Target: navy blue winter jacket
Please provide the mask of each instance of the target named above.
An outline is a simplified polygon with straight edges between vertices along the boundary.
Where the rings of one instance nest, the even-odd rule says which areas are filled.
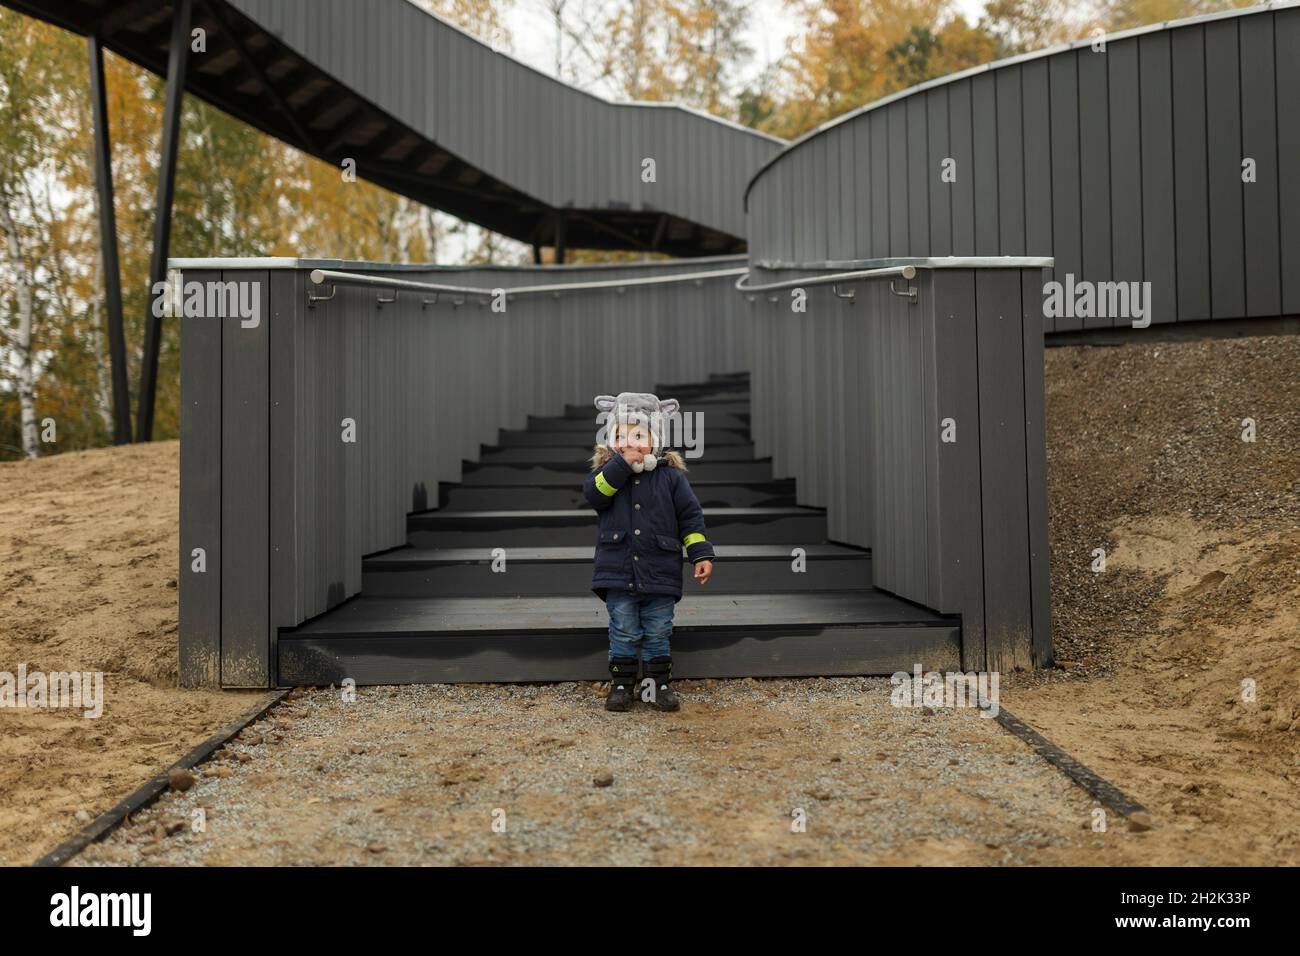
[[[707,540],[702,508],[684,473],[664,462],[652,471],[637,472],[617,453],[608,462],[588,475],[583,487],[585,499],[600,515],[592,589],[603,601],[609,588],[641,595],[673,595],[679,602],[682,596],[682,547],[692,563],[715,557],[712,545]]]

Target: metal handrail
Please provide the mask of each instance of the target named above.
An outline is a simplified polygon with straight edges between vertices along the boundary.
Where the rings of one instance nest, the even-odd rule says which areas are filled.
[[[735,285],[736,290],[742,293],[751,295],[815,285],[836,284],[865,279],[884,277],[902,277],[909,280],[915,278],[916,268],[913,264],[809,276],[756,286],[744,284],[749,275],[748,271],[738,279]]]
[[[1052,267],[1053,259],[1040,257],[943,257],[919,259],[844,271],[815,273],[792,279],[757,285],[746,284],[752,273],[748,267],[740,267],[635,278],[558,283],[543,285],[486,288],[426,282],[316,268],[308,274],[313,284],[349,285],[366,286],[396,292],[407,290],[433,295],[432,299],[421,296],[421,306],[435,304],[440,294],[451,294],[457,306],[470,297],[484,301],[502,293],[508,298],[523,295],[551,295],[558,298],[561,293],[605,289],[624,291],[627,287],[662,285],[690,282],[702,284],[704,280],[735,277],[735,290],[752,298],[760,294],[768,294],[788,289],[830,284],[838,298],[850,301],[855,297],[852,290],[840,291],[839,285],[868,279],[901,277],[909,281],[915,278],[918,268],[937,268]],[[891,283],[891,292],[916,301],[916,288],[900,291]],[[316,296],[308,290],[309,307],[318,301],[326,301],[333,296]],[[784,268],[779,264],[760,263],[761,268],[773,271]],[[788,268],[810,269],[817,266],[806,264],[792,265]],[[832,267],[842,263],[823,263]]]
[[[497,294],[505,294],[507,298],[523,295],[557,294],[564,292],[604,289],[621,289],[633,286],[660,285],[687,282],[700,283],[707,279],[726,278],[747,274],[747,267],[680,273],[663,276],[549,284],[545,285],[483,288],[433,283],[319,269],[311,270],[310,281],[317,285],[328,283],[376,287],[395,292],[406,290],[437,294],[446,293],[468,297],[489,298]]]

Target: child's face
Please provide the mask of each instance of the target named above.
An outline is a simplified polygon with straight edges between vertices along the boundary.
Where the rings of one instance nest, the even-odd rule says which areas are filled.
[[[615,434],[615,447],[619,449],[629,448],[646,455],[652,450],[651,435],[649,429],[642,425],[618,425]]]

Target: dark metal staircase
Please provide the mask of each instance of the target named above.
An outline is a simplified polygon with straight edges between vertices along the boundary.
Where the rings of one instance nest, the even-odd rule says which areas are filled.
[[[279,684],[326,684],[350,677],[360,684],[429,682],[599,680],[606,676],[607,620],[603,605],[589,590],[596,518],[580,495],[597,426],[593,409],[569,405],[563,417],[530,419],[526,430],[502,430],[498,446],[485,447],[478,462],[466,464],[462,483],[442,486],[439,509],[408,516],[408,546],[365,558],[361,595],[308,623],[278,635]],[[684,411],[706,411],[705,455],[688,463],[688,477],[705,510],[708,531],[718,553],[713,579],[703,587],[691,580],[691,567],[683,560],[684,599],[677,605],[673,637],[674,673],[680,677],[795,676],[893,673],[923,663],[927,669],[959,667],[960,623],[872,587],[870,551],[829,542],[824,510],[796,505],[794,481],[772,478],[770,459],[756,459],[750,435],[747,375],[726,375],[698,384],[661,385],[657,394],[681,399]],[[807,570],[794,571],[794,549],[803,548]],[[504,554],[506,571],[494,570],[494,559]]]

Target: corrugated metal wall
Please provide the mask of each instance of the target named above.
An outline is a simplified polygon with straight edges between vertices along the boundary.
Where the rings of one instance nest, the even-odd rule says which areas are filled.
[[[404,292],[381,308],[375,289],[339,285],[334,300],[306,307],[307,269],[242,269],[185,273],[185,281],[258,282],[264,298],[263,321],[255,328],[242,328],[238,319],[182,318],[181,637],[184,681],[259,688],[273,681],[275,628],[300,624],[361,590],[361,556],[406,543],[405,514],[437,505],[439,482],[460,480],[463,459],[477,459],[481,444],[495,443],[499,428],[526,428],[527,417],[563,414],[566,403],[585,405],[599,392],[653,391],[660,382],[692,381],[749,367],[747,309],[729,277],[658,286],[531,296],[509,301],[505,313],[443,295],[436,304],[423,305],[420,293]],[[487,288],[640,277],[744,265],[735,257],[610,267],[444,269],[396,273],[400,278]],[[191,571],[193,548],[206,551],[207,571]],[[343,442],[343,419],[355,421],[356,443]]]
[[[403,0],[230,0],[234,7],[278,36],[284,43],[391,115],[465,161],[551,206],[590,209],[620,208],[664,211],[736,236],[745,236],[746,226],[740,186],[783,145],[782,140],[671,104],[615,104],[571,87],[502,54]],[[657,182],[642,182],[642,159],[655,159]]]
[[[918,302],[891,293],[889,278],[853,283],[854,299],[837,298],[830,286],[807,286],[805,311],[794,311],[790,291],[757,297],[747,307],[753,312],[752,427],[757,454],[772,456],[774,476],[796,478],[799,504],[827,507],[830,538],[872,549],[873,584],[924,606],[962,616],[964,668],[1038,666],[1050,658],[1042,332],[1037,311],[1044,269],[921,269],[915,281]],[[751,278],[754,284],[793,279],[796,275],[764,271]],[[946,419],[951,419],[953,441],[943,440]]]
[[[1254,11],[1108,41],[1104,53],[1082,48],[1031,58],[924,89],[861,111],[792,146],[754,179],[748,196],[751,256],[755,262],[785,264],[911,256],[1024,255],[1055,257],[1055,279],[1151,281],[1153,323],[1300,314],[1300,192],[1295,179],[1300,140],[1300,8]],[[1128,324],[1127,318],[1045,318],[1047,332]],[[1256,160],[1257,181],[1242,183],[1243,158]],[[944,158],[956,160],[956,183],[939,178]]]

